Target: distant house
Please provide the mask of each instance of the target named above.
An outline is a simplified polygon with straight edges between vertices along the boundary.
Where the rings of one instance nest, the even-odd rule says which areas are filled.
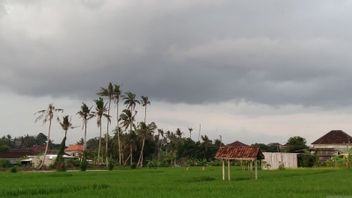
[[[75,144],[74,145],[70,145],[65,149],[65,153],[69,155],[70,156],[77,157],[81,157],[83,154],[83,145]]]
[[[231,143],[225,146],[239,147],[244,146],[249,146],[239,141],[234,141],[236,142]]]
[[[12,164],[18,164],[21,160],[22,159],[28,156],[35,155],[36,155],[44,151],[44,147],[42,146],[37,146],[37,145],[30,148],[12,149],[8,151],[0,152],[0,159],[3,160],[7,160]]]
[[[312,149],[313,151],[317,156],[321,162],[328,160],[332,157],[339,154],[346,153],[349,148],[351,148],[352,144],[352,137],[343,131],[341,130],[332,130],[312,143],[313,148]]]
[[[31,150],[27,149],[14,149],[12,150],[7,151],[3,152],[0,152],[0,159],[2,160],[6,160],[8,161],[12,164],[17,164],[20,160],[26,156],[31,155],[33,155],[33,152]]]

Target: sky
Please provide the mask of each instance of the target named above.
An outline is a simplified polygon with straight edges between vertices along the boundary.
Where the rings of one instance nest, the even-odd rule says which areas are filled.
[[[352,2],[345,0],[336,1],[320,0],[304,1],[286,0],[141,0],[0,0],[0,121],[0,136],[10,134],[15,137],[27,134],[34,135],[40,132],[47,133],[47,126],[36,122],[34,112],[45,108],[52,102],[56,107],[65,109],[64,115],[71,115],[75,128],[68,136],[68,143],[74,143],[82,136],[81,123],[76,114],[82,102],[92,105],[98,91],[110,82],[119,83],[124,91],[131,91],[140,96],[149,96],[152,105],[148,109],[148,121],[155,121],[159,128],[173,131],[179,127],[188,137],[188,128],[194,128],[192,139],[198,140],[198,131],[214,139],[221,135],[225,144],[238,140],[249,144],[257,142],[276,142],[285,143],[290,136],[301,136],[307,139],[308,144],[331,130],[340,129],[352,135],[352,82],[352,58],[350,54],[352,41],[352,27],[349,22],[352,17]],[[55,121],[52,139],[58,143],[64,134]],[[96,122],[92,119],[88,129],[89,137],[99,136]],[[139,122],[143,119],[143,107],[137,107]],[[117,125],[115,119],[111,125]]]

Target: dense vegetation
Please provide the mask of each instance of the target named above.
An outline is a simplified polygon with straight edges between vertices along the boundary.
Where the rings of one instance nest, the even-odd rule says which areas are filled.
[[[199,167],[189,168],[188,172],[185,168],[172,168],[123,170],[96,172],[84,172],[48,173],[42,174],[38,173],[20,172],[15,174],[11,173],[0,173],[0,197],[46,197],[50,198],[59,197],[73,198],[88,197],[159,197],[175,198],[180,197],[274,197],[316,197],[341,196],[352,195],[352,172],[347,169],[304,169],[277,171],[259,171],[259,180],[252,180],[249,172],[233,168],[232,181],[221,181],[221,169],[217,167],[207,167],[204,171]]]

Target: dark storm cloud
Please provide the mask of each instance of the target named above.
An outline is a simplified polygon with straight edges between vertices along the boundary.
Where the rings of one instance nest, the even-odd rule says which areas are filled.
[[[141,95],[148,95],[155,100],[191,103],[218,102],[229,100],[243,100],[274,105],[289,104],[298,104],[320,106],[350,104],[352,86],[350,80],[352,75],[350,54],[352,41],[349,20],[352,16],[350,12],[352,4],[347,1],[312,1],[308,2],[288,1],[182,1],[101,1],[87,0],[85,1],[30,1],[23,6],[19,0],[14,3],[2,1],[0,8],[0,62],[1,68],[0,81],[2,90],[10,90],[19,94],[38,95],[69,96],[83,98],[92,98],[99,87],[110,81],[120,82],[125,90],[129,89]]]

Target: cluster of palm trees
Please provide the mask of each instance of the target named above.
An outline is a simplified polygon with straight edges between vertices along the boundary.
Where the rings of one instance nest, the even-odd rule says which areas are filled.
[[[99,141],[96,162],[99,164],[104,164],[104,159],[102,154],[105,153],[105,163],[108,167],[110,157],[109,154],[109,135],[112,116],[111,111],[112,102],[114,102],[116,106],[116,125],[115,130],[117,135],[118,149],[117,147],[118,155],[118,162],[121,166],[124,161],[130,160],[131,165],[133,162],[133,149],[137,143],[134,138],[130,138],[129,144],[130,150],[129,156],[124,160],[122,152],[122,147],[120,137],[122,130],[128,132],[129,136],[133,136],[140,135],[142,140],[140,152],[137,164],[137,166],[143,166],[143,154],[146,135],[154,132],[158,126],[153,122],[147,125],[147,106],[152,104],[147,96],[142,96],[140,100],[137,98],[136,94],[129,92],[122,94],[119,84],[114,84],[110,82],[107,87],[102,87],[97,94],[100,97],[94,101],[94,106],[90,107],[85,103],[83,101],[80,111],[76,112],[82,121],[82,128],[84,132],[83,145],[83,151],[86,152],[87,148],[87,129],[88,121],[95,117],[99,131]],[[40,166],[41,168],[45,164],[45,160],[48,150],[53,117],[58,117],[56,113],[62,113],[64,109],[56,108],[53,104],[49,104],[48,108],[37,112],[39,115],[36,119],[36,121],[43,120],[43,124],[48,122],[48,138],[42,162]],[[65,115],[62,120],[58,118],[60,124],[65,133],[62,143],[63,147],[65,146],[67,131],[73,127],[69,116]],[[137,115],[136,106],[140,104],[144,109],[144,120],[136,124],[136,113]],[[105,147],[105,152],[102,152],[103,127],[102,124],[104,119],[106,120]],[[122,99],[123,103],[126,108],[119,115],[119,107],[120,99]],[[107,99],[107,102],[103,99]]]

